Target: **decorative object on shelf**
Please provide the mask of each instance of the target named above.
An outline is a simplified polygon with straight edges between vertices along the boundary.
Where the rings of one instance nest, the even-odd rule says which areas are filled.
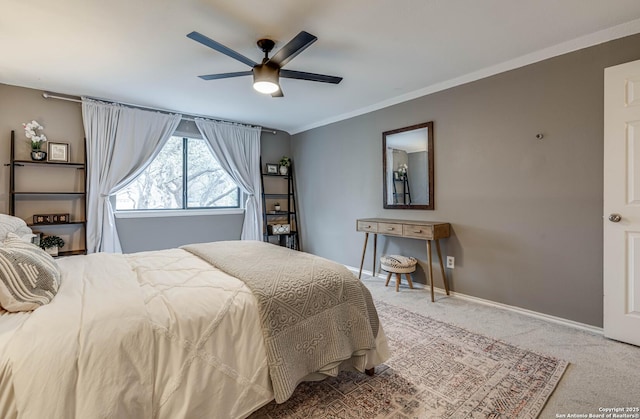
[[[280,203],[276,202],[275,204],[274,202],[274,210],[276,211],[280,211],[281,208]]]
[[[69,143],[64,143],[48,142],[48,161],[53,162],[62,162],[69,163]]]
[[[281,175],[287,175],[288,173],[288,168],[289,168],[291,164],[291,160],[288,156],[284,156],[280,159],[279,163],[280,167],[279,169]]]
[[[266,173],[269,174],[277,174],[278,172],[278,166],[277,164],[273,164],[267,163],[266,166]]]
[[[70,218],[69,214],[54,214],[54,222],[61,223],[68,223],[70,222]]]
[[[39,247],[40,247],[40,244],[43,234],[39,232],[33,232],[33,236],[31,240],[31,243]]]
[[[31,159],[35,161],[43,161],[46,159],[47,155],[48,154],[44,151],[38,150],[32,150],[31,153]]]
[[[67,214],[37,214],[33,216],[33,224],[47,224],[70,223],[70,214],[66,213]]]
[[[33,216],[33,224],[47,224],[51,223],[50,219],[50,215],[38,214]]]
[[[58,256],[59,248],[63,248],[65,244],[64,240],[57,236],[46,236],[40,240],[40,247],[52,256]]]
[[[401,179],[403,179],[406,177],[408,169],[408,165],[403,163],[398,166],[398,173]]]
[[[36,161],[40,161],[45,160],[47,155],[46,151],[41,150],[43,141],[44,142],[48,140],[44,134],[39,134],[36,132],[45,129],[37,121],[33,120],[31,122],[22,124],[25,131],[25,136],[29,139],[31,148],[31,156],[32,160]]]
[[[289,234],[290,232],[290,224],[273,224],[268,226],[269,228],[270,234]]]

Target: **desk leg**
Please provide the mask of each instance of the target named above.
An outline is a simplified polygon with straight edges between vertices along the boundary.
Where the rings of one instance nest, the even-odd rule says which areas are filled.
[[[367,244],[369,233],[367,232],[366,231],[365,236],[364,246],[363,249],[362,256],[358,278],[361,279],[361,276],[364,262]]]
[[[377,259],[376,255],[377,249],[377,233],[375,233],[373,237],[374,237],[373,256],[373,273],[372,277],[376,277],[376,269]]]
[[[439,243],[439,240],[435,240],[437,253],[439,258],[440,266],[444,284],[447,296],[448,295],[450,295],[447,278],[446,277],[441,251]]]
[[[427,240],[427,245],[428,267],[428,275],[430,284],[431,294],[431,298],[432,302],[435,302],[434,293],[434,285],[432,267],[432,249],[431,240]]]

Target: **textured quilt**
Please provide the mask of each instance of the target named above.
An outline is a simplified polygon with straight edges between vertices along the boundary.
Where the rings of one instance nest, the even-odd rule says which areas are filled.
[[[336,362],[351,360],[352,366],[361,371],[365,370],[366,356],[357,354],[361,351],[375,348],[375,337],[378,331],[378,317],[369,292],[355,276],[343,266],[323,258],[258,241],[231,241],[189,245],[182,248],[199,256],[221,270],[243,281],[257,299],[269,365],[269,369],[276,402],[280,403],[288,399],[299,382],[310,373],[330,369],[329,376],[338,374]]]

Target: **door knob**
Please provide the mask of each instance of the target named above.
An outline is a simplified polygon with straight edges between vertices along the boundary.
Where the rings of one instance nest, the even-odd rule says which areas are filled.
[[[610,214],[608,218],[609,220],[610,221],[616,223],[620,221],[621,221],[622,217],[618,214],[612,213],[614,214]]]

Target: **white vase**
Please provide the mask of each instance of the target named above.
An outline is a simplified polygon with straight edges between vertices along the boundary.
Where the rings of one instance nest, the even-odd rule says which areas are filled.
[[[56,246],[53,247],[44,249],[50,255],[56,257],[54,256],[58,256],[59,250],[60,249]]]
[[[45,151],[39,150],[32,150],[31,152],[31,156],[32,160],[37,161],[44,161],[46,158],[47,154]]]
[[[281,175],[287,175],[288,171],[288,167],[287,166],[283,166],[281,165],[279,169]]]

